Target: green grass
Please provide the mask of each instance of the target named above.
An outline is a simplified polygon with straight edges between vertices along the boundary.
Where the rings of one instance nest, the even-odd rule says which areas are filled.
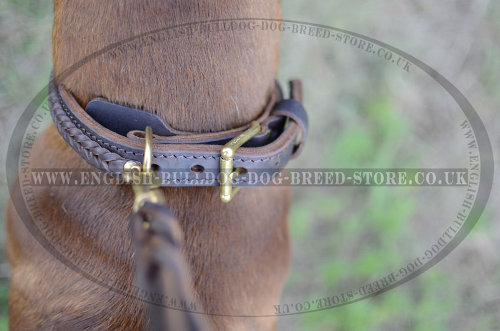
[[[8,306],[7,302],[8,292],[8,285],[3,282],[0,281],[0,331],[7,330],[8,330]]]
[[[382,187],[367,187],[354,190],[339,188],[328,190],[316,189],[295,198],[290,215],[291,240],[298,249],[294,254],[301,255],[312,265],[310,269],[292,269],[284,292],[304,286],[301,295],[317,297],[362,284],[408,262],[409,253],[399,248],[412,239],[405,222],[421,208],[420,203],[408,190]],[[390,167],[396,164],[401,167],[414,167],[426,152],[425,148],[412,150],[410,156],[400,153],[412,125],[396,108],[392,101],[391,88],[382,84],[386,73],[383,69],[367,73],[358,62],[340,61],[339,70],[351,64],[352,68],[342,73],[332,72],[333,79],[327,84],[319,80],[313,87],[304,85],[311,122],[310,139],[303,154],[296,162],[303,162],[312,159],[322,167]],[[295,330],[405,330],[418,331],[449,330],[452,322],[462,310],[461,303],[470,299],[460,292],[463,279],[474,278],[472,274],[459,276],[449,269],[433,268],[409,283],[376,297],[328,311],[299,315]],[[46,84],[51,65],[50,53],[52,1],[8,0],[0,2],[0,18],[9,23],[0,26],[7,37],[0,48],[0,102],[20,112],[35,93]],[[377,36],[371,29],[376,26],[386,27],[388,31],[399,31],[398,27],[377,17],[372,21],[376,8],[346,6],[339,3],[291,1],[282,2],[285,18],[314,21]],[[480,85],[487,95],[480,94],[474,95],[472,86],[467,93],[477,102],[487,96],[499,103],[498,72],[500,68],[500,48],[494,38],[500,28],[500,6],[490,1],[485,26],[492,30],[476,38],[471,50],[482,47],[481,39],[486,39],[488,46],[484,53],[474,55],[486,59],[478,69],[477,83],[473,76],[470,81]],[[342,57],[340,46],[333,45],[327,61],[317,54],[308,53],[306,37],[295,37],[292,43],[303,42],[303,49],[296,53],[287,53],[287,45],[281,54],[283,58],[308,58],[299,66],[293,60],[288,68],[282,60],[280,81],[293,76],[308,77],[308,72],[320,73],[330,70],[327,63]],[[491,330],[499,326],[495,312],[474,316],[469,325],[461,326],[461,330]],[[0,330],[8,330],[7,282],[0,282]],[[493,224],[496,209],[485,212],[474,230],[475,234],[494,233],[496,228]],[[433,5],[416,2],[413,8],[401,4],[401,13],[412,9],[426,24],[435,15],[424,12]],[[334,123],[336,127],[314,141],[314,137],[321,122]],[[325,100],[329,101],[330,91],[340,91],[338,100],[325,106]],[[415,48],[433,46],[430,40],[414,40]],[[450,39],[454,40],[456,30],[450,30]],[[492,282],[500,282],[500,271]],[[0,214],[6,202],[0,200]],[[398,40],[397,34],[390,34],[391,39]],[[4,239],[3,232],[0,236],[1,247]],[[311,293],[310,285],[319,293]],[[0,198],[7,195],[5,188]],[[376,58],[363,59],[376,62]],[[4,257],[4,252],[0,249],[0,257]],[[336,22],[328,21],[335,16]],[[381,30],[378,34],[385,40]]]
[[[1,119],[0,127],[3,137],[0,143],[0,216],[0,263],[6,263],[5,244],[5,208],[8,195],[4,165],[9,138],[15,125],[15,120],[28,104],[36,93],[47,84],[51,66],[51,33],[53,1],[49,0],[34,1],[30,0],[6,0],[0,2],[0,115]],[[8,281],[0,277],[0,330],[8,330],[8,306],[7,302],[8,290]]]
[[[408,262],[408,252],[397,249],[412,237],[408,230],[407,221],[418,208],[418,202],[407,188],[381,187],[366,187],[353,191],[343,192],[341,188],[307,196],[295,202],[291,215],[291,232],[299,247],[307,247],[307,243],[315,238],[304,220],[316,217],[323,226],[330,226],[331,238],[320,248],[332,253],[332,258],[317,267],[318,278],[316,287],[330,290],[334,293],[345,288],[339,288],[340,284],[361,284]],[[447,330],[458,298],[455,294],[455,284],[447,282],[447,275],[432,269],[408,285],[403,286],[379,296],[356,303],[322,312],[301,315],[299,330],[385,330],[389,326],[393,329],[421,331]],[[333,137],[329,154],[325,157],[332,166],[347,167],[389,167],[397,162],[399,167],[411,167],[420,156],[416,150],[409,159],[402,160],[398,152],[407,137],[411,124],[399,116],[388,98],[380,90],[376,97],[369,97],[357,107],[355,116],[351,115],[345,118],[340,133]],[[304,275],[302,270],[295,270],[289,286],[296,286],[302,282],[308,282],[309,272]],[[335,252],[348,249],[349,255],[336,255]],[[360,208],[352,208],[352,201],[356,201]],[[311,256],[315,251],[311,248],[306,255]],[[353,243],[359,246],[352,252]]]

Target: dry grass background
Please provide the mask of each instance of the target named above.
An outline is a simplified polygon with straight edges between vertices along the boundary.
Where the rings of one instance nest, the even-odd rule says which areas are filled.
[[[283,33],[279,78],[300,77],[304,80],[306,105],[311,117],[311,135],[304,153],[292,166],[299,167],[464,167],[463,141],[457,125],[463,117],[443,91],[417,70],[405,73],[374,57],[347,46],[303,36]],[[330,188],[294,188],[294,205],[290,220],[294,254],[291,273],[282,298],[283,303],[319,298],[356,287],[400,267],[419,254],[439,235],[460,202],[460,189]],[[498,151],[500,144],[498,108],[500,104],[500,3],[483,0],[461,1],[382,1],[363,4],[345,1],[314,1],[284,0],[283,18],[324,24],[360,33],[385,42],[409,53],[438,70],[466,95],[485,122],[494,150]],[[420,277],[383,295],[354,304],[318,313],[279,318],[279,330],[500,330],[500,281],[499,264],[500,238],[498,185],[495,185],[487,209],[479,223],[465,241],[443,261]],[[0,211],[2,215],[8,195],[5,176],[6,149],[15,123],[33,96],[46,84],[51,66],[52,1],[6,0],[0,3],[0,131],[3,137],[0,141]],[[8,274],[4,251],[0,249],[0,328],[7,328],[6,301]],[[5,231],[0,231],[0,242],[5,243]]]

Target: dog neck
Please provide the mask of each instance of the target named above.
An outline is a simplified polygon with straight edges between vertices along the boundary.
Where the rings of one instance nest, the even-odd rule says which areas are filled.
[[[158,1],[139,2],[126,0],[122,1],[79,2],[75,1],[56,1],[53,34],[53,58],[56,77],[86,56],[89,60],[67,75],[60,76],[57,83],[65,86],[77,99],[83,107],[93,98],[102,97],[112,102],[154,113],[176,129],[198,132],[213,132],[237,127],[254,119],[262,110],[274,86],[274,78],[277,69],[279,50],[279,34],[247,29],[232,31],[212,28],[215,23],[195,23],[210,20],[250,17],[275,18],[282,16],[278,2],[262,0],[243,3],[226,0],[194,2],[179,1]],[[187,22],[194,24],[175,29],[167,28]],[[108,47],[108,51],[95,53]],[[147,34],[155,30],[160,32]]]

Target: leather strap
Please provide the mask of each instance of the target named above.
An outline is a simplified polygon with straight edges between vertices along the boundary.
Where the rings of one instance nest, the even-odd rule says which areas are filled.
[[[139,289],[147,294],[147,298],[160,299],[156,301],[147,300],[149,316],[149,330],[182,330],[193,331],[210,330],[205,318],[200,314],[201,306],[195,296],[195,292],[190,282],[191,278],[188,264],[182,252],[183,233],[177,221],[173,216],[166,205],[155,204],[147,202],[129,216],[133,241],[135,249],[136,266]],[[169,299],[174,299],[177,306],[172,304]]]
[[[130,160],[140,164],[143,160],[144,140],[143,128],[148,124],[159,131],[153,137],[153,168],[162,176],[162,186],[219,186],[219,170],[220,150],[224,144],[247,129],[251,124],[222,132],[206,133],[183,132],[173,129],[154,116],[140,114],[146,112],[113,104],[101,99],[91,101],[85,110],[81,107],[73,96],[62,86],[57,86],[52,75],[49,86],[49,107],[56,127],[65,141],[91,165],[116,177],[120,177],[125,163]],[[248,186],[250,173],[255,175],[251,185],[260,185],[260,175],[264,172],[272,174],[280,171],[290,159],[298,155],[307,135],[307,115],[300,102],[302,96],[300,81],[291,81],[291,94],[294,99],[281,100],[281,90],[278,86],[270,97],[267,105],[262,113],[256,120],[261,123],[262,131],[235,152],[234,167],[248,170],[233,181],[234,186]],[[300,144],[295,143],[300,134]],[[117,125],[110,125],[114,121]]]

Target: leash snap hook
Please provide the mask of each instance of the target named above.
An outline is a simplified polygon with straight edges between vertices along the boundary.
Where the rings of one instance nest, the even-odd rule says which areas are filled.
[[[152,166],[152,130],[150,126],[147,126],[145,130],[145,139],[144,158],[142,168],[137,162],[131,161],[126,162],[124,166],[123,177],[125,181],[132,184],[135,197],[133,209],[136,213],[145,202],[151,202],[157,204],[164,204],[165,202],[162,192],[158,190],[160,178],[151,170]]]
[[[261,125],[257,121],[253,121],[250,127],[238,136],[229,141],[221,150],[220,163],[220,184],[221,190],[220,197],[222,201],[228,203],[233,198],[240,188],[233,188],[232,184],[232,180],[237,177],[240,173],[238,169],[234,170],[233,168],[234,156],[237,149],[261,131]]]

